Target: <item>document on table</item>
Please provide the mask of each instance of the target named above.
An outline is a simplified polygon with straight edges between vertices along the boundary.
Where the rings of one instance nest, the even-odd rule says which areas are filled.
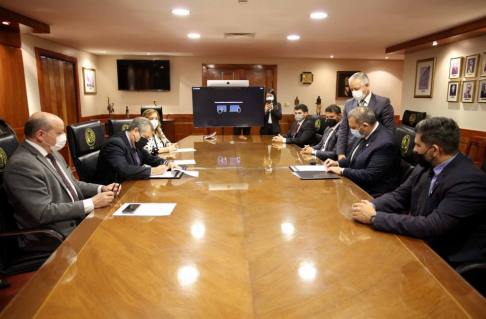
[[[187,160],[174,160],[173,162],[178,165],[191,165],[196,164],[195,160],[194,159],[191,159]]]
[[[194,152],[197,150],[193,148],[182,148],[172,151],[171,152],[171,153],[184,152]]]
[[[327,172],[327,167],[324,165],[301,165],[297,166],[297,165],[295,166],[289,166],[289,168],[293,171],[310,171],[317,172],[321,171],[323,172]]]
[[[179,178],[183,175],[180,173],[184,171],[174,170],[170,170],[172,171],[167,171],[166,173],[157,175],[151,175],[150,178],[153,179],[168,179]]]
[[[199,176],[199,172],[197,171],[189,171],[182,169],[174,168],[174,171],[181,172],[189,176],[193,177],[197,177]]]
[[[126,203],[113,214],[113,216],[170,216],[175,207],[177,203]],[[133,212],[128,213],[124,213],[123,211],[129,204],[140,204],[140,206]]]

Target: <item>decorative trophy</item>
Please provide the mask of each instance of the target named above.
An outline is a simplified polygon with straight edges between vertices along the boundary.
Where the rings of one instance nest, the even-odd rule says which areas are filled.
[[[316,102],[316,115],[319,115],[320,117],[321,113],[321,99],[319,95]]]
[[[300,102],[298,98],[297,96],[294,102],[295,107],[296,106],[300,104]]]
[[[129,119],[129,110],[128,106],[126,106],[126,110],[125,115],[126,119]]]
[[[108,99],[108,103],[107,110],[109,111],[109,115],[110,119],[113,119],[114,109],[114,102],[110,103],[110,99],[111,98],[107,97]]]

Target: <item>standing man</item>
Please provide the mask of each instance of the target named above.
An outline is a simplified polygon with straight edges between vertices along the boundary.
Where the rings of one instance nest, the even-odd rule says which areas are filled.
[[[294,111],[295,121],[292,126],[289,132],[283,135],[278,134],[278,136],[273,137],[272,142],[273,143],[295,144],[302,148],[306,145],[314,146],[317,142],[316,133],[314,125],[311,120],[307,119],[308,111],[307,105],[300,104],[294,107]]]
[[[363,106],[367,107],[373,111],[377,121],[393,134],[395,133],[395,126],[394,111],[388,98],[379,96],[371,92],[369,86],[369,79],[365,73],[359,72],[352,75],[349,82],[353,97],[353,99],[347,100],[344,107],[342,124],[339,129],[338,134],[338,140],[337,149],[338,159],[343,159],[350,153],[350,149],[356,140],[350,132],[347,113],[359,106]]]
[[[70,168],[58,151],[64,147],[66,140],[63,121],[57,116],[49,113],[36,112],[26,122],[24,129],[26,139],[19,146],[8,162],[4,175],[4,184],[11,204],[15,209],[14,216],[20,229],[31,228],[51,228],[58,231],[67,237],[85,217],[96,208],[100,208],[110,204],[121,187],[117,184],[112,184],[105,186],[77,181],[73,176]],[[55,250],[60,242],[46,236],[32,235],[26,235],[21,238],[20,246],[26,250],[49,251]]]

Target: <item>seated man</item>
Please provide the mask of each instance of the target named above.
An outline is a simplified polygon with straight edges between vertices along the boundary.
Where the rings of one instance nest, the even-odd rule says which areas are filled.
[[[352,134],[358,138],[353,147],[349,157],[336,161],[328,159],[325,163],[329,167],[329,171],[349,178],[373,197],[377,197],[387,192],[394,190],[398,185],[398,177],[400,169],[400,162],[399,145],[394,135],[383,126],[378,123],[372,110],[366,107],[358,107],[348,113],[348,123]]]
[[[273,143],[297,144],[300,147],[304,147],[305,145],[309,145],[314,146],[317,142],[315,128],[313,122],[307,119],[308,111],[307,105],[300,104],[294,107],[295,120],[289,132],[288,132],[282,136],[279,134],[271,139]]]
[[[353,204],[353,217],[361,222],[372,225],[373,229],[412,237],[424,240],[443,258],[452,265],[467,261],[484,259],[486,254],[486,175],[466,156],[459,152],[460,130],[456,123],[451,118],[437,117],[420,121],[415,128],[416,132],[414,154],[419,164],[414,170],[410,178],[394,191],[371,202],[365,201]],[[411,211],[411,214],[399,214]]]
[[[113,184],[104,186],[77,181],[73,176],[70,168],[58,151],[64,147],[66,140],[63,121],[58,117],[49,113],[39,112],[33,114],[26,122],[24,130],[26,139],[23,141],[9,160],[4,175],[4,185],[11,204],[15,208],[14,215],[20,228],[51,228],[67,236],[74,230],[76,226],[85,216],[96,208],[104,207],[112,202],[115,194],[119,191],[119,184]],[[56,249],[59,244],[58,240],[42,235],[26,235],[21,238],[20,246],[27,250],[52,251]]]
[[[149,138],[153,136],[153,128],[150,120],[144,117],[138,117],[131,122],[127,130],[113,135],[101,148],[98,160],[97,173],[97,182],[102,183],[109,181],[123,181],[127,179],[148,179],[152,175],[164,174],[168,169],[181,168],[174,163],[149,154],[144,148],[147,143]],[[141,165],[148,165],[153,167],[146,167]]]
[[[336,151],[337,147],[337,141],[338,137],[337,133],[339,129],[341,122],[342,117],[341,110],[339,106],[333,104],[326,108],[325,113],[327,120],[327,127],[325,128],[323,136],[319,144],[311,147],[307,144],[301,153],[306,154],[311,154],[315,156],[324,161],[329,158],[335,160],[337,159],[337,155]]]

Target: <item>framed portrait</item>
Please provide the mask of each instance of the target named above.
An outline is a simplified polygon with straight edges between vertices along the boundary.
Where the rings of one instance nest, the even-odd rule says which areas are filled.
[[[483,52],[482,56],[482,60],[481,67],[480,76],[486,76],[486,52]]]
[[[349,99],[353,97],[352,94],[351,90],[349,86],[349,78],[354,74],[361,71],[337,71],[336,90],[336,99]]]
[[[91,68],[86,68],[82,67],[83,73],[84,94],[95,94],[97,93],[96,86],[96,70]]]
[[[464,77],[467,78],[472,78],[476,77],[479,61],[479,54],[474,54],[476,55],[471,55],[466,57],[465,66],[465,70]]]
[[[456,81],[449,81],[448,85],[447,96],[447,102],[459,102],[460,98],[459,100],[460,95],[461,83]]]
[[[478,81],[478,100],[476,100],[480,103],[486,103],[486,79],[482,79]]]
[[[417,61],[415,82],[414,98],[433,98],[433,90],[435,70],[436,58],[431,58]]]
[[[449,78],[452,79],[460,79],[462,74],[462,65],[463,57],[457,57],[455,58],[451,58],[450,61]]]
[[[474,102],[475,90],[475,80],[470,80],[466,81],[462,81],[462,87],[461,102],[467,103],[471,103]]]

